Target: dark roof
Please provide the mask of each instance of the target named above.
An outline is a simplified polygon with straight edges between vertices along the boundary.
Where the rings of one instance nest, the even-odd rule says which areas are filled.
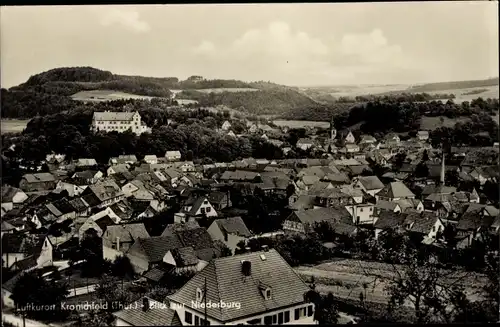
[[[40,253],[44,242],[46,238],[46,235],[40,234],[27,234],[29,235],[13,233],[15,234],[11,234],[10,233],[2,235],[2,253],[22,253],[31,255]]]
[[[457,226],[457,230],[468,231],[475,231],[481,228],[489,228],[493,223],[496,217],[485,216],[481,217],[479,214],[471,213],[465,213],[459,220]]]
[[[402,213],[395,213],[391,211],[381,211],[378,218],[374,225],[375,228],[384,230],[386,229],[395,228],[402,225],[407,216],[406,214]]]
[[[256,252],[215,259],[191,279],[175,294],[167,297],[167,300],[191,306],[191,301],[196,301],[196,290],[203,287],[206,279],[207,285],[206,299],[211,302],[218,303],[223,302],[228,303],[237,302],[241,304],[241,310],[230,310],[219,308],[208,308],[207,313],[209,317],[225,322],[297,304],[304,303],[304,294],[310,289],[297,274],[275,250],[272,249],[266,252]],[[251,276],[245,277],[242,273],[242,260],[251,262]],[[268,300],[265,299],[259,286],[263,284],[271,288],[272,292],[272,298]],[[203,309],[194,309],[202,313]]]
[[[177,223],[169,224],[162,233],[161,236],[169,236],[173,235],[177,232],[183,230],[190,229],[194,229],[201,228],[196,220],[189,220],[188,222],[184,223]]]
[[[159,304],[158,302],[152,299],[148,298],[150,307],[147,311],[143,311],[143,299],[138,300],[131,304],[125,309],[113,313],[114,316],[128,323],[132,326],[182,326],[181,320],[175,310],[171,309],[164,303]]]
[[[213,241],[208,232],[205,228],[199,227],[201,228],[196,228],[180,230],[175,233],[181,243],[180,247],[187,247],[192,246],[195,250],[199,250],[207,248],[213,248]]]
[[[14,276],[10,279],[4,283],[2,283],[2,289],[4,289],[12,293],[17,282],[23,274],[23,272],[20,272]]]
[[[165,275],[166,273],[167,272],[162,269],[155,267],[142,274],[144,275],[142,276],[152,281],[159,282]]]
[[[410,212],[407,216],[404,222],[404,226],[405,225],[411,224],[409,231],[412,232],[424,234],[428,234],[439,219],[439,218],[435,213],[431,212],[426,212],[418,213]]]
[[[388,184],[376,195],[379,196],[391,198],[395,198],[414,197],[414,194],[401,182],[392,182]]]
[[[132,246],[127,253],[127,255],[144,257],[151,263],[157,262],[161,262],[166,253],[171,250],[176,248],[183,247],[179,240],[176,236],[157,236],[159,237],[142,238],[138,238]]]
[[[82,200],[82,199],[78,197],[71,200],[69,202],[74,209],[78,212],[80,212],[85,210],[88,208],[87,203]]]
[[[229,218],[223,219],[218,219],[213,222],[216,223],[223,233],[231,234],[235,234],[242,237],[249,237],[253,234],[249,231],[242,218],[240,217],[233,217]]]
[[[322,208],[306,210],[301,210],[293,212],[286,220],[294,220],[298,219],[301,223],[306,224],[311,224],[318,223],[323,221],[348,222],[350,217],[349,212],[343,207],[336,208],[334,207],[330,207],[326,208]]]
[[[181,267],[190,266],[198,264],[199,260],[196,253],[193,248],[189,246],[189,247],[178,248],[176,249],[171,250],[171,253],[176,263],[176,267]]]
[[[368,190],[383,189],[384,185],[377,176],[359,176],[358,179],[365,189]]]
[[[47,205],[47,206],[50,210],[49,205],[51,205],[57,209],[61,214],[65,214],[70,213],[75,211],[75,209],[67,199],[64,198],[53,202],[52,203]]]
[[[2,203],[12,202],[14,196],[19,192],[23,192],[23,191],[17,188],[10,186],[6,185],[2,185],[1,190],[1,199]]]
[[[115,224],[114,220],[107,215],[95,221],[96,224],[100,227],[102,231],[105,231],[108,226],[113,225]]]
[[[11,269],[16,270],[24,271],[28,270],[37,266],[37,258],[33,255],[32,255],[20,260],[16,261],[12,266]]]

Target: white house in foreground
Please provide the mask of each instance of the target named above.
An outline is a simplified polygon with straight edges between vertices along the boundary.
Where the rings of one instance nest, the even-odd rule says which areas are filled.
[[[314,317],[314,304],[305,301],[305,295],[310,289],[286,262],[275,249],[270,250],[214,259],[190,280],[176,293],[167,297],[171,309],[175,310],[180,318],[183,325],[203,325],[205,317],[205,302],[207,319],[210,325],[231,325],[246,324],[261,325],[284,324],[316,324]]]
[[[103,131],[107,132],[116,131],[120,133],[130,130],[137,135],[139,135],[145,132],[149,132],[150,128],[147,127],[145,123],[141,121],[141,115],[137,112],[114,112],[107,111],[103,112],[94,112],[92,123],[92,130],[96,132],[97,131]]]

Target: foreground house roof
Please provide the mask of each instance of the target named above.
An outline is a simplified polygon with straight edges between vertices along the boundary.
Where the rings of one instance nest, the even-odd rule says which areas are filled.
[[[207,315],[221,322],[226,322],[276,309],[299,304],[304,302],[304,294],[310,289],[280,255],[276,250],[272,249],[268,251],[249,253],[216,259],[212,261],[189,281],[176,293],[166,299],[191,307],[191,301],[196,301],[197,288],[203,289],[205,280],[207,284],[206,300],[217,304],[221,302],[230,303],[237,302],[241,303],[241,310],[222,308],[207,308]],[[251,265],[250,276],[245,276],[242,272],[242,261],[249,261]],[[261,285],[265,285],[272,290],[271,299],[266,300],[261,291]],[[194,309],[203,313],[203,309]]]

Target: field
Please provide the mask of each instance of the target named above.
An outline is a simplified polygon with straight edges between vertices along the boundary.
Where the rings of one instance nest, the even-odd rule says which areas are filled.
[[[208,89],[200,89],[194,90],[203,93],[213,93],[232,92],[250,92],[259,91],[259,89],[249,88],[212,88]]]
[[[28,124],[29,120],[19,120],[13,119],[11,120],[1,120],[1,134],[22,132]]]
[[[294,120],[276,120],[272,122],[278,126],[282,127],[283,126],[287,126],[290,128],[314,127],[329,128],[329,122],[306,121]]]
[[[448,127],[452,128],[458,122],[465,122],[471,120],[467,117],[450,118],[443,116],[431,117],[423,116],[421,119],[421,123],[420,128],[423,130],[432,130],[436,129],[440,127]],[[443,121],[441,123],[441,119],[442,117]]]
[[[93,102],[109,101],[121,99],[151,99],[154,97],[136,95],[117,91],[109,90],[92,90],[90,91],[82,91],[75,94],[71,96],[73,100],[82,101],[95,101]]]
[[[379,95],[405,93],[423,93],[417,90],[415,91],[408,89],[409,85],[397,84],[399,85],[369,85],[347,86],[318,87],[304,88],[301,90],[305,90],[309,89],[318,92],[325,93],[337,98],[340,97],[353,97],[367,95]],[[433,94],[454,94],[455,96],[454,103],[460,103],[466,101],[470,101],[479,97],[484,99],[491,98],[499,98],[499,85],[494,86],[478,87],[471,88],[453,89],[426,92],[426,93]]]

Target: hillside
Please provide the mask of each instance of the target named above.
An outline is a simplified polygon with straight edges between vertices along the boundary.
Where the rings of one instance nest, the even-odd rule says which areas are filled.
[[[90,67],[67,67],[52,69],[32,76],[24,83],[6,90],[1,89],[1,113],[4,118],[29,118],[39,115],[44,115],[56,113],[66,110],[71,110],[75,105],[73,99],[80,100],[86,100],[84,94],[89,93],[89,98],[96,99],[95,92],[103,101],[121,98],[134,98],[161,97],[170,98],[172,94],[171,90],[218,90],[222,89],[241,90],[255,89],[264,91],[258,98],[257,102],[270,101],[267,107],[264,102],[257,106],[251,104],[254,100],[250,100],[250,111],[264,111],[275,105],[282,109],[294,107],[294,103],[301,105],[311,104],[311,100],[296,100],[302,96],[287,95],[288,91],[296,93],[293,89],[285,86],[262,81],[248,83],[243,81],[218,79],[209,80],[192,77],[182,81],[175,77],[164,77],[166,78],[122,75]],[[236,100],[229,100],[223,91],[217,104],[235,104],[237,109],[246,101],[246,97],[242,95],[236,96]],[[285,94],[282,96],[269,96],[268,92]],[[254,110],[254,106],[261,109]],[[210,103],[210,100],[203,103]]]
[[[189,99],[198,101],[201,106],[206,106],[210,107],[214,106],[223,105],[243,112],[257,115],[272,114],[282,114],[299,108],[306,111],[315,108],[322,107],[317,102],[306,96],[292,89],[284,89],[276,88],[274,89],[263,89],[251,92],[222,92],[206,94],[195,90],[186,90],[178,94],[176,98],[183,99]]]
[[[466,89],[480,87],[484,87],[495,86],[499,85],[499,77],[495,78],[488,79],[482,80],[461,81],[449,82],[432,83],[414,86],[409,88],[408,91],[415,92],[429,92],[442,91],[456,89]]]

